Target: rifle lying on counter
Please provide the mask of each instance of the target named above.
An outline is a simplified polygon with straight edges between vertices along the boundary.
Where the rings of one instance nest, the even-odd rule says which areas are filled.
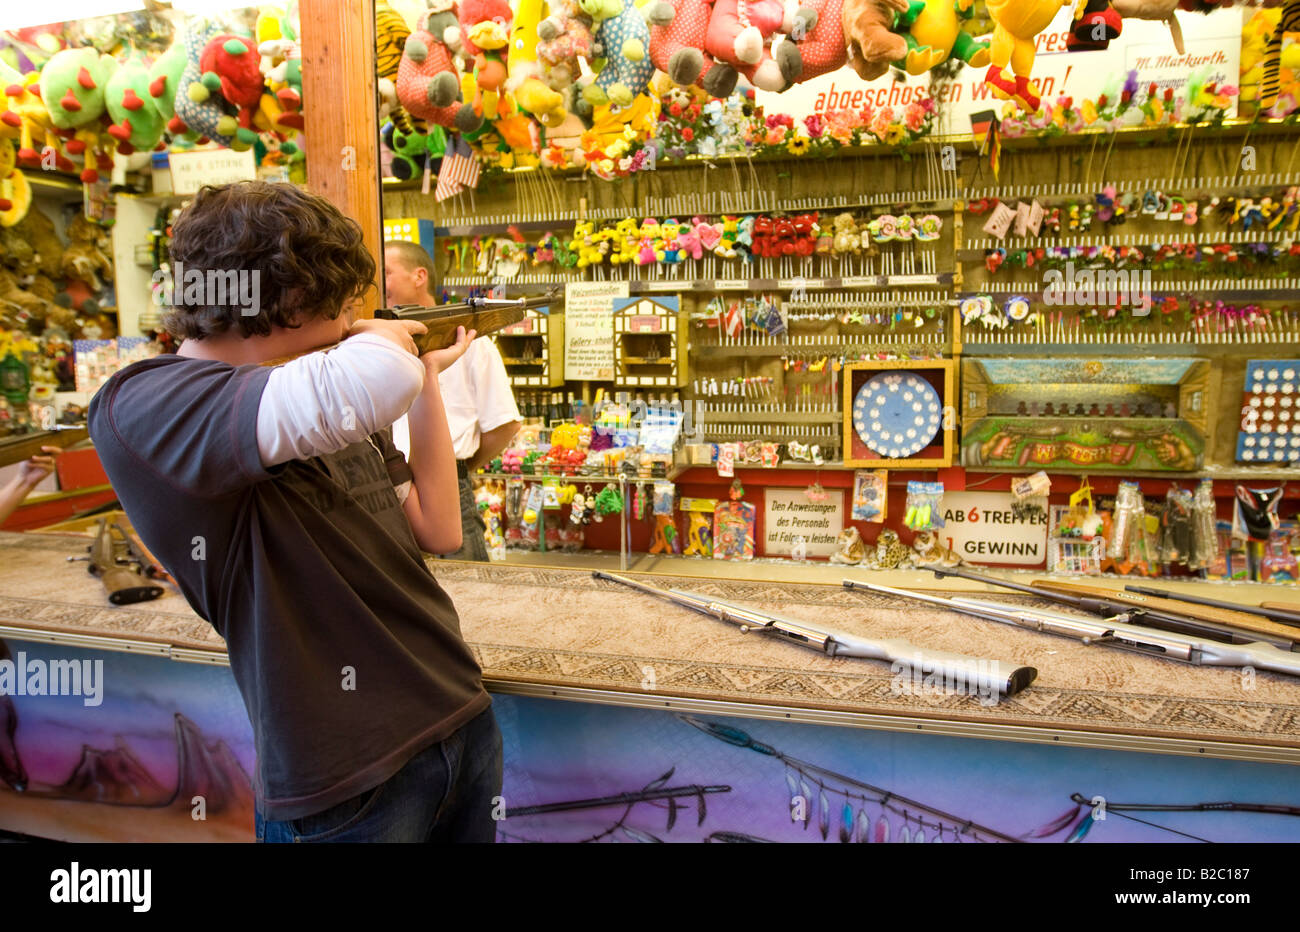
[[[1132,624],[1237,644],[1264,642],[1286,651],[1297,649],[1300,632],[1258,617],[1215,609],[1196,610],[1185,604],[1170,603],[1108,589],[1053,581],[1036,581],[1031,585],[981,574],[962,567],[947,568],[928,566],[940,578],[952,576],[1024,593],[1049,601],[1053,601],[1104,617],[1126,615]]]
[[[1159,630],[1134,624],[1129,612],[1099,619],[1068,614],[1047,609],[1037,609],[963,597],[947,598],[846,579],[842,583],[849,590],[867,590],[944,607],[963,614],[1081,640],[1086,645],[1101,644],[1196,665],[1253,668],[1300,676],[1300,655],[1262,642],[1239,644],[1165,630]]]
[[[115,521],[111,526],[105,518],[100,518],[97,536],[88,549],[89,557],[68,557],[68,562],[85,560],[89,562],[89,572],[101,578],[111,604],[120,605],[131,604],[155,599],[162,595],[163,588],[147,579],[141,570],[148,565],[145,557],[133,546],[130,535]],[[113,535],[114,528],[121,536],[121,542]]]
[[[1037,675],[1037,669],[983,658],[975,658],[948,652],[919,648],[902,639],[866,639],[831,630],[822,630],[801,622],[681,590],[662,590],[619,575],[596,571],[592,577],[613,582],[722,620],[739,624],[742,632],[770,633],[834,657],[856,657],[888,661],[894,664],[901,664],[914,675],[913,667],[919,667],[920,674],[932,674],[937,682],[941,678],[949,682],[966,684],[986,693],[1011,696],[1030,685]]]
[[[1265,602],[1258,605],[1235,603],[1142,586],[1125,586],[1125,591],[1142,595],[1239,612],[1260,616],[1279,623],[1294,626],[1300,626],[1300,611],[1273,603]]]
[[[454,343],[458,327],[475,330],[478,336],[484,336],[523,320],[525,309],[545,306],[555,301],[559,295],[558,290],[553,290],[544,295],[530,298],[502,299],[483,297],[471,297],[462,302],[434,306],[408,305],[377,309],[374,314],[376,318],[394,320],[413,320],[424,324],[428,329],[426,333],[414,337],[421,354],[448,347]]]

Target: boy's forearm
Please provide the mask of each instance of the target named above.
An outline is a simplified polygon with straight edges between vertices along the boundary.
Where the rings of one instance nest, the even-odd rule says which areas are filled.
[[[420,394],[408,412],[410,451],[408,462],[412,472],[413,495],[408,499],[412,504],[407,513],[417,540],[425,550],[434,553],[453,552],[461,547],[461,529],[458,476],[455,456],[437,376],[429,375]]]
[[[34,487],[32,483],[24,482],[20,476],[15,476],[0,489],[0,524],[5,523]]]

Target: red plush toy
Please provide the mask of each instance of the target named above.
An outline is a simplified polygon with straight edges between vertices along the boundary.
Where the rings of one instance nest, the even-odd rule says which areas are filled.
[[[816,248],[819,230],[817,225],[818,217],[817,213],[795,215],[793,222],[795,235],[794,248],[794,254],[805,257],[811,256]]]
[[[240,128],[251,129],[253,116],[257,111],[264,88],[264,79],[260,69],[260,58],[256,45],[249,39],[231,34],[221,34],[209,41],[203,49],[200,59],[200,69],[203,74],[215,73],[219,79],[221,97],[237,110],[236,117]]]
[[[781,217],[776,219],[774,223],[773,238],[769,246],[771,251],[767,254],[774,256],[786,256],[794,254],[796,250],[794,239],[796,232],[794,222],[788,217]]]
[[[773,237],[775,226],[772,217],[765,215],[759,215],[754,219],[751,251],[754,256],[764,257],[778,255],[773,249],[774,243]]]

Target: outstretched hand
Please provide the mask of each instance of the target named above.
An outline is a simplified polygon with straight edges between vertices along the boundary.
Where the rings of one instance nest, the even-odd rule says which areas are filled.
[[[55,469],[55,457],[63,451],[59,447],[51,446],[41,446],[44,455],[32,456],[21,464],[18,471],[20,482],[29,487],[34,487],[42,481]]]
[[[473,341],[476,337],[476,331],[472,329],[468,331],[462,326],[457,328],[456,341],[446,348],[425,353],[421,358],[429,372],[435,375],[444,371],[464,355]]]

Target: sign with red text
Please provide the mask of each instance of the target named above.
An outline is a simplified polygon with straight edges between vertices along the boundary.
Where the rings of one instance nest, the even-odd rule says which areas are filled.
[[[1010,492],[948,492],[943,495],[942,512],[945,527],[937,529],[942,542],[969,563],[1005,565],[1042,566],[1047,557],[1047,515],[1042,511],[1029,521],[1017,518],[1012,509],[1013,497]]]
[[[1072,4],[1061,9],[1049,28],[1038,35],[1033,77],[1046,104],[1065,94],[1077,102],[1098,97],[1108,85],[1120,86],[1129,70],[1137,68],[1142,97],[1151,81],[1180,95],[1190,73],[1209,66],[1209,81],[1236,86],[1238,82],[1242,26],[1242,10],[1226,7],[1206,15],[1178,12],[1186,53],[1179,56],[1164,22],[1124,19],[1122,34],[1103,51],[1066,52],[1066,41],[1072,21]],[[891,73],[870,83],[863,80],[848,66],[799,84],[780,94],[756,90],[756,102],[772,113],[787,113],[797,118],[828,111],[892,108],[899,119],[903,108],[928,96],[928,75],[908,76],[906,83],[895,81]],[[993,95],[983,82],[985,70],[965,67],[936,94],[942,118],[936,134],[969,133],[969,115],[992,108],[1000,112],[1004,102]],[[1227,116],[1236,116],[1235,101]],[[1141,122],[1140,110],[1133,117]]]

